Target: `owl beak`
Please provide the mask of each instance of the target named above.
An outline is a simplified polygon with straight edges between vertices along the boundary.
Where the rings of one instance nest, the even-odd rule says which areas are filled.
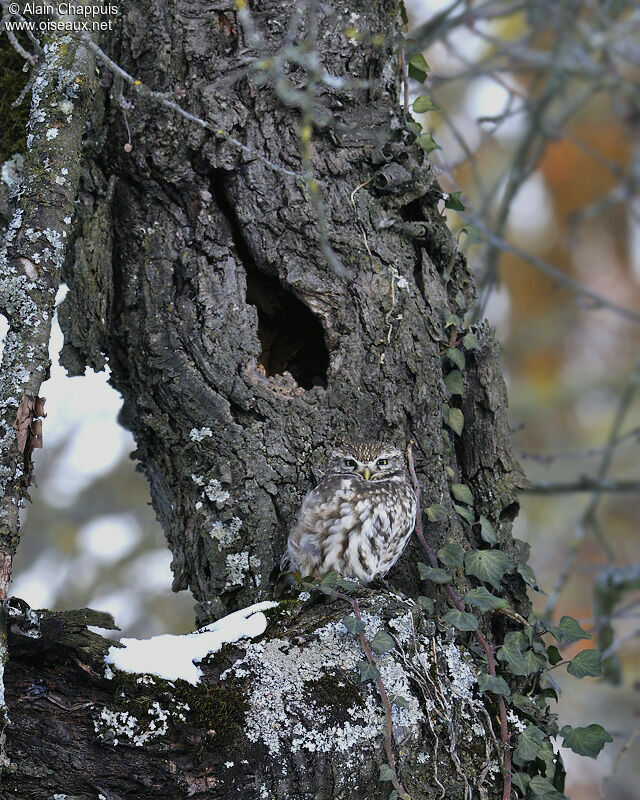
[[[369,468],[367,467],[364,468],[363,475],[364,479],[368,481],[371,477],[371,472]]]

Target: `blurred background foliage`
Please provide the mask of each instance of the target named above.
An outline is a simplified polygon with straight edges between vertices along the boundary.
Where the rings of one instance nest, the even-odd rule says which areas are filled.
[[[606,649],[609,681],[571,678],[556,670],[564,692],[558,708],[562,722],[578,725],[600,722],[616,737],[596,762],[563,751],[568,773],[567,793],[575,800],[637,798],[640,727],[640,565],[640,10],[637,3],[620,0],[520,0],[480,1],[405,0],[408,19],[406,58],[422,51],[431,71],[423,85],[409,81],[409,101],[426,93],[437,109],[415,116],[441,147],[430,154],[441,169],[441,186],[450,193],[460,192],[443,212],[476,274],[483,313],[496,326],[503,350],[514,444],[533,486],[522,494],[515,535],[531,543],[531,563],[546,594],[533,595],[538,612],[575,615]],[[42,392],[48,401],[44,451],[38,451],[38,485],[25,515],[24,536],[16,563],[14,591],[36,607],[68,608],[86,605],[110,611],[127,634],[144,636],[163,631],[184,632],[193,624],[189,593],[170,594],[170,557],[149,503],[148,486],[129,458],[134,442],[115,422],[120,401],[103,374],[68,379],[57,365]],[[52,344],[54,363],[62,341],[57,327]],[[346,10],[345,28],[355,23]]]

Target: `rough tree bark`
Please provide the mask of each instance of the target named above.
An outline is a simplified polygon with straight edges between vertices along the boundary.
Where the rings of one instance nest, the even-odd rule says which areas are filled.
[[[486,324],[475,329],[480,349],[467,350],[462,394],[451,394],[444,381],[453,366],[441,356],[458,332],[455,322],[475,302],[472,279],[440,212],[436,171],[407,128],[401,104],[400,12],[397,0],[317,3],[317,48],[323,67],[332,75],[370,80],[368,89],[318,85],[311,155],[326,220],[327,238],[344,269],[329,265],[305,182],[274,170],[264,160],[300,173],[300,117],[248,63],[281,51],[291,33],[298,44],[308,33],[308,14],[286,0],[256,2],[251,12],[260,43],[243,33],[233,2],[130,1],[121,11],[117,32],[101,44],[118,64],[153,90],[174,93],[189,111],[246,144],[260,159],[153,102],[132,94],[136,109],[122,111],[115,87],[98,91],[85,146],[74,224],[76,237],[63,274],[70,291],[59,313],[66,340],[62,360],[71,374],[109,365],[112,383],[124,397],[122,421],[136,437],[136,455],[150,482],[152,500],[173,553],[174,589],[192,589],[200,624],[270,596],[287,531],[303,495],[313,485],[332,445],[345,437],[413,441],[424,506],[441,502],[447,515],[426,528],[434,550],[447,543],[477,544],[479,534],[456,513],[449,486],[466,483],[474,495],[473,513],[490,519],[515,568],[527,555],[510,537],[522,475],[509,446],[505,392],[496,345]],[[344,603],[308,608],[292,600],[267,629],[262,656],[248,648],[227,648],[211,661],[200,689],[117,680],[117,687],[102,678],[100,644],[86,645],[77,622],[45,616],[41,641],[14,639],[8,670],[9,752],[17,771],[6,776],[3,797],[102,796],[109,798],[186,797],[334,798],[387,797],[390,784],[378,782],[378,764],[384,760],[382,725],[338,747],[342,734],[377,695],[342,668],[314,668],[307,678],[308,704],[297,701],[284,641],[301,671],[307,657],[330,664]],[[413,797],[466,797],[465,780],[481,797],[501,797],[493,701],[476,699],[473,713],[464,717],[465,702],[442,689],[456,683],[451,627],[432,621],[392,593],[368,594],[362,598],[373,630],[381,620],[415,626],[415,636],[428,645],[434,696],[442,696],[436,722],[417,708],[426,699],[408,638],[400,640],[395,666],[404,669],[410,716],[394,726],[401,777]],[[171,712],[167,736],[141,747],[117,745],[100,720],[100,708],[142,715],[156,701]],[[249,723],[262,708],[252,692],[269,670],[292,689],[282,705],[304,730],[333,730],[332,746],[299,746],[291,717]],[[443,593],[420,583],[415,562],[423,559],[413,542],[389,577],[390,588],[410,598],[432,593],[437,614],[447,607]],[[504,579],[513,609],[527,612],[525,584],[515,570]],[[462,409],[465,425],[459,437],[443,425],[446,405]],[[495,642],[505,633],[504,616],[483,624],[486,635]],[[290,64],[286,76],[294,88],[304,88],[305,70]],[[181,701],[192,708],[184,725],[179,719]],[[270,724],[279,730],[275,746],[265,733]],[[243,677],[231,665],[240,657],[246,658]],[[230,668],[231,683],[218,680]],[[345,35],[350,25],[364,35]]]

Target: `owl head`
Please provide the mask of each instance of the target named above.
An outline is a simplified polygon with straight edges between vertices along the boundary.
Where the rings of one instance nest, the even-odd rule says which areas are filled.
[[[405,463],[403,454],[397,447],[392,444],[381,442],[350,442],[336,448],[331,455],[328,465],[327,474],[338,475],[357,475],[366,481],[374,481],[387,480],[393,476],[405,476]]]

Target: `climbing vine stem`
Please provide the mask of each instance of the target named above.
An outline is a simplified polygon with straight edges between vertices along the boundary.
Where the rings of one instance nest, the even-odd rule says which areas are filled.
[[[510,800],[512,779],[511,774],[511,757],[510,744],[511,734],[508,726],[505,701],[502,695],[497,695],[500,721],[500,736],[503,748],[502,772],[503,776],[503,791],[502,800]],[[407,445],[407,457],[409,469],[417,500],[417,509],[415,529],[415,533],[426,553],[432,567],[437,568],[439,564],[437,556],[435,552],[425,539],[423,530],[420,497],[420,488],[416,473],[412,455],[413,440]],[[485,637],[478,629],[474,631],[476,639],[486,654],[488,665],[488,671],[491,676],[496,676],[495,661],[492,648]],[[445,588],[452,603],[459,611],[463,611],[464,605],[462,601],[451,586],[447,585]]]

